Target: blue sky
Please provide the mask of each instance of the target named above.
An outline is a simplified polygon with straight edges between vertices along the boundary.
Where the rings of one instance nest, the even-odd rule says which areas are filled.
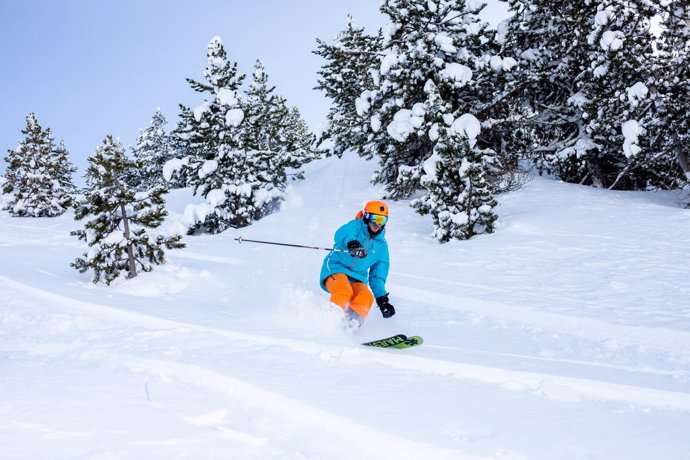
[[[386,22],[380,13],[377,0],[116,0],[0,0],[0,144],[0,158],[4,158],[8,149],[14,149],[22,138],[26,115],[34,111],[43,127],[51,127],[57,142],[63,139],[81,176],[87,160],[108,133],[120,138],[125,146],[134,144],[140,128],[147,126],[158,106],[168,120],[168,130],[176,124],[179,103],[195,106],[202,102],[200,95],[189,88],[184,78],[201,79],[206,59],[206,47],[213,35],[221,36],[230,60],[237,62],[241,73],[251,74],[255,60],[262,59],[271,82],[290,104],[298,106],[310,126],[315,129],[328,111],[328,102],[320,92],[313,91],[322,60],[312,54],[318,38],[330,41],[346,26],[346,14],[351,13],[357,23],[373,33]],[[505,14],[504,7],[492,6],[486,16],[492,21]]]

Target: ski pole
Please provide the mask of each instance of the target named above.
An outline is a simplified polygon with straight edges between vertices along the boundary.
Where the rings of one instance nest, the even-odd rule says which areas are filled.
[[[310,246],[301,245],[284,243],[265,241],[245,239],[243,237],[233,238],[240,243],[245,242],[249,242],[265,244],[284,246],[310,249],[331,251],[338,252],[350,252],[347,250]]]

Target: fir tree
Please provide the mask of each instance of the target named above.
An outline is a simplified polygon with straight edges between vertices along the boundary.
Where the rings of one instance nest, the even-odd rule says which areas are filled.
[[[56,148],[49,128],[44,130],[40,125],[34,113],[26,117],[26,127],[22,132],[26,137],[15,150],[10,150],[5,160],[8,164],[5,174],[5,181],[2,191],[8,195],[4,205],[14,217],[51,217],[63,214],[71,204],[75,190],[71,177],[75,169],[69,160],[67,150],[62,142]]]
[[[296,107],[288,108],[286,100],[275,93],[275,86],[268,85],[268,76],[262,62],[257,59],[252,81],[246,94],[244,104],[245,120],[243,124],[243,147],[253,152],[262,166],[261,176],[280,190],[286,188],[288,168],[297,169],[314,158],[313,144],[314,139]]]
[[[278,151],[284,142],[280,137],[281,129],[285,122],[288,112],[285,100],[275,93],[275,86],[268,86],[268,75],[262,62],[257,60],[254,67],[253,77],[245,96],[244,106],[245,119],[243,126],[243,146],[250,150],[265,151]]]
[[[658,85],[660,104],[657,122],[653,128],[656,135],[656,148],[658,161],[662,164],[657,170],[669,188],[686,186],[690,181],[690,153],[687,148],[690,143],[690,72],[690,3],[674,0],[662,3],[664,7],[662,14],[662,32],[659,42],[659,63],[656,74],[661,76],[662,84]]]
[[[267,73],[262,62],[257,59],[254,69],[253,77],[245,96],[243,105],[245,116],[243,124],[243,148],[253,153],[260,168],[257,174],[264,182],[269,183],[281,190],[284,190],[286,181],[285,166],[282,162],[282,152],[286,147],[282,135],[288,112],[286,101],[275,93],[275,86],[269,86]]]
[[[77,193],[77,188],[73,182],[73,175],[76,171],[77,168],[73,165],[69,159],[69,153],[62,139],[54,151],[54,177],[60,188],[69,198],[69,206],[71,206],[74,197]]]
[[[200,191],[203,197],[208,191],[199,175],[205,162],[217,158],[220,146],[240,148],[240,132],[239,127],[245,114],[240,108],[239,89],[245,75],[238,75],[237,64],[229,62],[220,37],[214,37],[208,45],[207,54],[207,65],[204,73],[205,83],[188,78],[187,81],[193,90],[206,96],[206,100],[194,108],[180,104],[180,119],[176,128],[171,135],[178,150],[186,155],[178,163],[181,168],[175,171],[185,178],[186,185],[194,187],[196,194]]]
[[[652,131],[655,115],[657,78],[654,71],[657,58],[653,45],[654,39],[651,29],[652,20],[660,13],[658,6],[645,0],[601,0],[598,5],[591,32],[587,38],[591,48],[589,60],[591,71],[584,74],[580,84],[587,101],[583,106],[587,133],[593,140],[595,147],[584,156],[587,162],[587,175],[579,182],[591,183],[600,187],[626,189],[644,189],[649,186],[660,186],[663,182],[654,171],[659,166],[654,159]]]
[[[282,195],[260,172],[263,163],[256,158],[253,151],[244,149],[242,142],[242,129],[245,116],[239,96],[238,91],[244,76],[237,73],[237,65],[229,62],[220,37],[214,37],[208,45],[207,66],[204,73],[205,83],[187,79],[193,89],[206,95],[207,99],[193,110],[181,105],[180,123],[173,134],[187,156],[173,161],[166,167],[168,179],[175,172],[179,172],[194,189],[194,194],[199,193],[206,199],[206,203],[198,207],[191,213],[192,223],[189,233],[219,233],[230,227],[243,227],[262,217],[275,208]]]
[[[144,129],[140,130],[136,145],[132,150],[134,159],[143,166],[139,169],[134,170],[134,177],[127,181],[129,185],[134,186],[141,190],[146,190],[161,185],[166,185],[163,173],[164,164],[173,158],[172,148],[170,140],[168,135],[165,131],[166,119],[159,108],[154,115],[148,127]]]
[[[294,106],[289,109],[285,119],[285,123],[281,129],[281,137],[286,147],[283,152],[281,162],[286,168],[290,168],[296,170],[312,160],[317,159],[319,155],[315,148],[315,144],[316,140],[314,135],[310,130],[306,122],[302,117],[298,108]]]
[[[657,171],[668,168],[663,165],[655,141],[656,112],[660,102],[658,65],[650,24],[661,11],[656,3],[643,0],[582,0],[560,4],[538,0],[511,0],[512,19],[505,40],[522,64],[516,78],[523,85],[521,95],[527,113],[531,113],[530,128],[534,143],[535,159],[541,171],[553,172],[562,180],[607,188],[636,189],[663,185],[666,179]]]
[[[495,218],[492,209],[495,204],[491,189],[484,177],[484,170],[494,152],[478,144],[479,129],[469,137],[473,141],[464,145],[459,139],[446,139],[471,117],[476,120],[472,113],[482,111],[490,112],[491,100],[485,93],[496,84],[496,75],[511,68],[516,62],[512,59],[503,59],[496,53],[498,49],[492,34],[477,16],[484,6],[473,7],[462,1],[385,0],[380,9],[392,21],[384,33],[383,51],[379,63],[376,90],[363,92],[356,102],[358,113],[368,119],[368,136],[366,147],[377,154],[381,166],[375,177],[375,182],[384,184],[388,197],[395,199],[409,197],[420,189],[426,189],[426,196],[416,204],[419,212],[434,215],[437,237],[442,241],[452,238],[468,238],[477,233],[492,231]],[[468,216],[468,223],[461,229],[455,229],[445,217],[450,206],[458,206],[457,212]],[[460,200],[455,205],[439,195],[439,190],[449,190],[449,196],[464,197],[468,193],[473,198]],[[436,163],[441,169],[423,167],[432,155],[442,155],[445,159]],[[457,177],[444,170],[461,164],[467,174]],[[464,191],[482,190],[482,200],[474,198],[476,194]]]
[[[386,0],[381,6],[381,11],[389,17],[391,22],[384,34],[383,54],[379,61],[378,85],[374,91],[364,91],[357,101],[358,111],[369,120],[369,137],[366,145],[378,155],[381,166],[374,181],[385,185],[388,196],[395,199],[409,196],[421,187],[421,164],[432,155],[441,127],[448,126],[459,117],[482,107],[482,82],[496,71],[490,66],[491,54],[494,50],[491,34],[477,16],[482,7],[471,8],[463,1]],[[430,98],[433,92],[439,100],[432,104]],[[504,64],[509,68],[513,61],[508,61]]]
[[[422,198],[413,201],[412,205],[420,214],[432,214],[435,229],[433,235],[441,242],[446,242],[452,239],[468,239],[478,234],[493,232],[497,217],[492,209],[498,204],[493,197],[489,183],[485,179],[485,173],[482,163],[481,153],[474,147],[480,128],[479,122],[473,115],[466,115],[456,121],[449,129],[450,133],[440,136],[440,141],[434,145],[434,154],[423,164],[424,174],[421,181],[427,192]]]
[[[83,273],[90,269],[94,270],[93,283],[102,281],[108,284],[124,273],[129,278],[136,277],[139,271],[151,271],[153,264],[165,263],[164,249],[184,248],[180,235],[168,236],[152,236],[146,230],[158,228],[167,214],[164,208],[165,187],[159,186],[145,192],[136,192],[121,179],[126,172],[141,165],[126,159],[122,145],[109,135],[89,160],[89,166],[86,172],[87,187],[83,199],[75,204],[75,220],[91,217],[82,230],[77,230],[70,233],[87,243],[90,249],[81,258],[77,258],[71,265]]]
[[[512,76],[511,83],[517,87],[514,99],[519,101],[518,112],[527,118],[529,136],[532,142],[532,157],[541,172],[553,172],[566,181],[577,181],[587,174],[586,153],[595,147],[593,140],[586,133],[582,107],[588,101],[587,96],[581,89],[581,80],[589,71],[589,45],[587,38],[591,32],[587,20],[595,17],[596,5],[579,0],[573,2],[557,3],[544,0],[509,0],[510,19],[505,30],[504,47],[520,64]]]
[[[363,91],[375,89],[376,74],[372,64],[377,62],[382,48],[382,32],[375,36],[370,36],[354,23],[352,17],[348,15],[347,28],[339,33],[334,44],[329,44],[317,38],[317,48],[313,53],[327,60],[318,73],[319,77],[318,84],[315,89],[323,91],[326,97],[332,100],[332,105],[327,116],[328,125],[318,140],[319,146],[330,140],[326,154],[341,157],[346,150],[352,149],[364,156],[372,155],[364,149],[367,137],[363,122],[356,109],[356,101]]]

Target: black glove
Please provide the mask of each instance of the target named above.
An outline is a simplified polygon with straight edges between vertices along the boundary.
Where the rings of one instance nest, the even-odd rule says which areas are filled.
[[[382,313],[383,318],[389,318],[395,314],[395,308],[389,303],[389,299],[387,293],[386,295],[378,297],[376,299],[377,304]]]
[[[347,248],[349,252],[352,257],[360,258],[364,258],[367,254],[365,249],[358,240],[353,240],[347,243]]]

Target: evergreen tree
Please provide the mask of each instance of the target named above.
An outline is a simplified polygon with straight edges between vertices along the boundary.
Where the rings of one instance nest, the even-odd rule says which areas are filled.
[[[86,172],[87,187],[83,199],[75,204],[75,220],[91,217],[82,230],[73,231],[71,234],[86,242],[90,248],[81,258],[77,258],[71,265],[82,273],[90,269],[94,270],[93,283],[101,281],[109,284],[123,273],[129,278],[136,277],[139,271],[152,271],[152,265],[165,263],[164,249],[184,248],[180,235],[168,236],[158,235],[154,237],[146,231],[159,227],[167,213],[164,208],[165,187],[159,186],[145,192],[137,192],[122,180],[126,172],[142,165],[127,159],[121,144],[108,135],[93,156],[89,158],[89,166]]]
[[[313,137],[296,107],[288,108],[286,100],[275,93],[275,86],[268,85],[268,76],[262,62],[257,59],[252,81],[246,94],[244,104],[245,120],[243,124],[243,146],[246,150],[253,151],[262,168],[257,174],[283,192],[287,184],[288,169],[297,170],[307,162],[314,159]],[[295,170],[294,175],[299,176],[300,172]]]
[[[522,86],[521,95],[525,111],[531,115],[530,128],[534,144],[535,160],[541,171],[554,172],[562,180],[608,188],[639,189],[651,186],[664,186],[665,176],[657,171],[666,169],[654,144],[659,90],[658,60],[650,25],[661,12],[657,4],[643,0],[581,0],[560,4],[539,0],[511,0],[512,19],[508,28],[506,42],[520,62],[520,70],[515,76]]]
[[[44,130],[40,125],[34,113],[27,115],[26,127],[22,132],[26,137],[15,150],[9,150],[5,160],[8,164],[5,174],[5,181],[2,191],[9,196],[4,205],[14,217],[51,217],[63,214],[71,204],[75,190],[71,177],[75,169],[68,159],[68,153],[63,143],[55,147],[50,128]]]
[[[146,190],[161,185],[167,185],[163,175],[163,170],[165,163],[173,158],[172,148],[170,140],[168,135],[165,131],[166,119],[159,108],[154,115],[148,127],[144,129],[140,130],[136,145],[132,150],[134,159],[143,166],[139,169],[134,170],[134,177],[127,181],[130,186],[135,186],[141,190]]]
[[[281,136],[286,147],[283,152],[281,162],[285,167],[297,170],[307,163],[318,158],[319,155],[315,148],[315,136],[310,130],[306,122],[302,117],[298,108],[294,106],[289,109],[285,119],[285,123],[281,130]]]
[[[656,63],[657,59],[651,25],[655,17],[660,13],[659,6],[645,0],[599,0],[588,40],[590,47],[590,71],[583,75],[581,88],[588,100],[583,106],[587,134],[592,138],[595,147],[586,153],[588,175],[579,180],[601,187],[627,189],[643,189],[649,186],[661,186],[663,181],[654,170],[658,167],[653,150],[653,127],[655,116],[657,86]]]
[[[284,143],[280,136],[282,127],[284,126],[288,111],[285,100],[275,93],[275,86],[268,86],[268,75],[262,62],[257,60],[254,67],[253,77],[245,96],[244,107],[245,120],[243,124],[243,146],[250,150],[275,152],[279,150]]]
[[[352,17],[348,15],[347,28],[339,33],[334,44],[329,44],[317,38],[317,48],[313,53],[327,60],[318,73],[320,77],[315,89],[323,91],[328,98],[332,100],[332,106],[327,116],[328,125],[318,140],[319,146],[329,139],[331,146],[326,150],[327,155],[336,155],[340,158],[347,149],[352,149],[365,156],[372,156],[364,148],[367,136],[361,117],[357,114],[356,101],[363,91],[375,89],[376,74],[372,65],[377,62],[382,48],[382,32],[375,36],[370,36],[354,23]]]
[[[420,180],[428,192],[421,198],[413,201],[412,207],[422,214],[432,214],[435,229],[433,234],[441,242],[446,242],[452,239],[468,239],[475,235],[493,232],[497,217],[492,209],[498,204],[493,197],[490,186],[486,180],[480,152],[474,146],[480,130],[479,122],[473,115],[465,115],[454,122],[449,129],[449,133],[443,133],[434,147],[434,154],[423,163],[424,174]]]
[[[532,157],[541,172],[553,172],[565,181],[578,181],[587,174],[587,163],[584,157],[595,145],[585,129],[583,105],[587,102],[587,95],[581,91],[581,80],[589,71],[589,45],[587,38],[592,31],[587,22],[596,16],[596,6],[583,0],[561,3],[556,3],[544,0],[508,0],[511,18],[505,30],[504,48],[520,63],[512,76],[511,83],[517,87],[514,98],[520,102],[519,113],[527,119],[529,136],[532,140]]]
[[[286,180],[285,166],[282,162],[282,153],[286,148],[285,142],[282,136],[288,113],[288,109],[285,100],[275,93],[275,86],[269,86],[267,73],[262,62],[257,59],[254,69],[253,77],[245,96],[245,100],[243,104],[245,119],[243,125],[243,147],[248,151],[252,152],[260,168],[257,174],[264,182],[269,183],[281,190],[285,190]]]
[[[54,177],[59,187],[68,198],[69,201],[65,201],[66,204],[72,205],[73,199],[77,193],[77,188],[73,182],[73,175],[76,171],[77,168],[73,165],[69,159],[69,153],[63,140],[62,139],[54,151],[54,160],[52,160],[54,165]]]
[[[375,90],[363,92],[356,102],[358,113],[369,121],[366,147],[377,154],[381,166],[374,179],[385,186],[387,196],[394,199],[408,197],[424,187],[427,194],[415,204],[419,212],[433,214],[438,239],[445,242],[449,238],[468,238],[477,233],[492,231],[495,218],[492,209],[495,203],[484,173],[486,165],[493,163],[494,151],[478,143],[479,129],[466,134],[471,142],[451,138],[454,131],[460,132],[469,117],[479,122],[473,113],[491,112],[493,101],[488,94],[497,84],[497,74],[509,70],[515,64],[515,60],[500,58],[494,36],[477,16],[484,5],[475,7],[463,1],[441,0],[385,0],[380,10],[389,17],[391,22],[385,31]],[[468,222],[461,228],[455,228],[445,217],[453,205],[457,208],[452,215],[468,215]],[[446,168],[460,167],[464,168],[462,176],[444,172]],[[433,155],[444,157],[428,169],[424,165]],[[439,194],[439,190],[448,190],[448,197],[463,198],[455,204]],[[482,190],[481,199],[474,199],[476,190]],[[490,135],[485,133],[485,144],[490,145]]]
[[[366,146],[378,155],[381,167],[375,178],[375,182],[384,184],[389,197],[396,199],[409,196],[421,187],[422,163],[431,156],[441,127],[448,126],[457,118],[481,108],[485,97],[482,90],[483,81],[493,78],[494,69],[490,63],[495,46],[486,25],[477,16],[483,6],[472,8],[464,1],[385,0],[380,10],[390,18],[390,23],[384,34],[383,54],[379,61],[379,74],[377,88],[373,91],[364,91],[357,101],[359,113],[369,120],[369,137]],[[512,61],[505,61],[506,69],[512,65]],[[440,99],[432,103],[431,96]]]
[[[690,143],[690,74],[690,3],[678,0],[662,2],[664,8],[662,16],[662,33],[659,42],[659,66],[656,73],[661,76],[662,84],[658,86],[659,90],[660,107],[656,127],[655,125],[657,159],[663,165],[657,169],[660,176],[665,176],[665,182],[669,188],[686,186],[690,181],[690,154],[688,150]]]
[[[166,167],[168,178],[177,172],[186,179],[187,185],[194,186],[194,194],[199,193],[206,199],[206,203],[196,208],[191,216],[193,222],[189,233],[218,233],[230,227],[244,227],[271,211],[281,199],[281,193],[260,174],[261,161],[256,158],[253,151],[245,150],[242,144],[242,131],[245,114],[241,107],[238,91],[244,76],[237,73],[237,65],[229,62],[220,37],[214,37],[208,45],[207,66],[204,73],[205,83],[187,79],[193,89],[206,95],[207,99],[193,110],[181,105],[180,122],[173,134],[182,150],[186,153],[186,157],[175,160]]]

